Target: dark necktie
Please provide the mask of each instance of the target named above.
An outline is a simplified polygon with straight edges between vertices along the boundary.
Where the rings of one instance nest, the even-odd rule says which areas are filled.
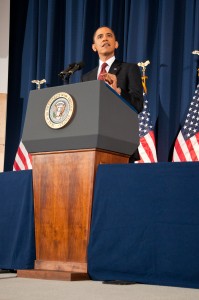
[[[101,70],[98,77],[98,80],[104,80],[104,79],[102,75],[102,74],[107,73],[105,68],[109,65],[107,63],[103,63],[101,67]]]

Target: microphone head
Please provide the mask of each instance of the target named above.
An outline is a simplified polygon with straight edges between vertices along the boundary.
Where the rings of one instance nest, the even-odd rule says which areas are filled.
[[[81,70],[85,65],[85,64],[82,60],[80,63],[79,61],[76,65],[78,66],[78,69],[76,70]]]
[[[59,73],[58,76],[63,77],[69,72],[67,71],[69,71],[75,67],[76,65],[76,63],[72,63],[68,65],[68,67]]]
[[[72,68],[76,65],[76,63],[73,63],[69,64],[69,65],[66,69],[66,71],[70,70]]]
[[[61,77],[63,78],[67,76],[71,76],[75,71],[80,70],[85,66],[85,64],[82,60],[81,62],[75,63],[68,64],[70,65],[64,70],[57,75]]]

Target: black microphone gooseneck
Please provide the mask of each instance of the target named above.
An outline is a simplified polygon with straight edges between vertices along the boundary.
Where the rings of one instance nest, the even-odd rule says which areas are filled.
[[[76,63],[73,63],[69,64],[69,65],[65,70],[61,71],[58,75],[59,76],[62,78],[66,75],[67,75],[68,72],[73,68],[75,68],[73,67],[77,64]]]
[[[84,62],[80,62],[76,63],[73,63],[68,66],[65,70],[60,72],[58,75],[59,76],[63,79],[63,80],[67,85],[69,82],[70,76],[76,72],[77,70],[81,70],[84,66],[85,65]]]

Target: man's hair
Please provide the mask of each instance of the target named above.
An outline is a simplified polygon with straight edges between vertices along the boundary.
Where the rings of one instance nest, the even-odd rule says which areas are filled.
[[[98,27],[95,31],[93,35],[93,41],[94,43],[94,39],[97,31],[98,30],[105,27],[106,28],[110,29],[114,35],[115,39],[117,40],[115,33],[112,28],[108,27],[110,26],[103,25],[103,26]]]

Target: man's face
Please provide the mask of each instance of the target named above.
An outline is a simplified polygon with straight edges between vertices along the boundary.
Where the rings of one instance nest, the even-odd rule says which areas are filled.
[[[110,57],[114,55],[114,51],[118,48],[118,43],[115,38],[115,36],[111,29],[110,29],[106,27],[102,27],[97,30],[94,36],[94,42],[92,46],[92,48],[93,50],[98,52],[99,57],[102,56],[106,56]]]

